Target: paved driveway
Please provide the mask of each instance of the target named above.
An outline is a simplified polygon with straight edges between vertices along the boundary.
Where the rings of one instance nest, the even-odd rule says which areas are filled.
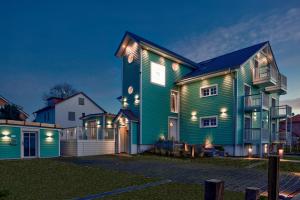
[[[227,190],[238,191],[245,191],[245,187],[259,187],[264,193],[267,189],[267,171],[263,171],[254,169],[240,168],[226,167],[213,165],[194,163],[177,162],[146,159],[128,159],[115,157],[99,156],[100,157],[87,158],[81,158],[67,159],[68,161],[79,165],[90,166],[97,166],[108,169],[143,175],[149,177],[168,179],[177,182],[203,184],[205,180],[212,179],[220,179],[225,181],[225,187]],[[283,173],[280,178],[280,192],[288,195],[300,190],[300,176],[297,176],[292,173]]]

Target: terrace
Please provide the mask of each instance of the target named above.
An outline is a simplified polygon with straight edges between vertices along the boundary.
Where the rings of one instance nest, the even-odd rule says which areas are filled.
[[[274,119],[279,119],[286,118],[292,116],[292,108],[290,106],[286,105],[283,105],[281,106],[272,107],[271,110],[271,117]]]
[[[269,96],[263,93],[259,93],[261,94],[256,94],[244,96],[244,110],[248,112],[267,110],[269,109]]]
[[[267,87],[265,88],[266,92],[275,93],[280,93],[278,94],[283,95],[287,93],[287,80],[286,76],[283,76],[285,75],[279,73],[278,76],[278,77],[276,85]]]

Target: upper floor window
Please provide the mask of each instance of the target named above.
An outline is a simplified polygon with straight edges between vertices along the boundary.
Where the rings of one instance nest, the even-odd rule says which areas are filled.
[[[205,97],[218,95],[218,85],[211,85],[209,86],[201,87],[200,90],[200,97]]]
[[[165,79],[166,74],[165,70],[165,66],[159,64],[154,62],[151,62],[151,83],[157,84],[161,86],[165,86],[165,82],[166,78]]]
[[[218,121],[217,116],[212,116],[210,117],[201,117],[200,120],[200,128],[206,128],[217,127],[218,125]]]
[[[80,105],[84,105],[85,101],[84,103],[84,98],[79,97],[78,100],[78,104]]]
[[[170,96],[171,103],[170,101],[171,108],[171,112],[176,113],[178,113],[179,109],[179,98],[178,91],[176,91],[172,90],[171,93],[171,98]]]
[[[75,121],[75,112],[68,112],[68,120],[71,121]]]

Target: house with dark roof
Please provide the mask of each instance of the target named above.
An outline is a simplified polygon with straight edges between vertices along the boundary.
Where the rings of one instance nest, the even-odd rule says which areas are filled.
[[[29,118],[29,114],[26,113],[21,106],[15,104],[11,102],[7,99],[0,95],[0,108],[2,108],[6,105],[15,105],[19,111],[20,113],[19,118],[23,121],[25,121]]]
[[[35,116],[35,122],[55,124],[59,124],[63,128],[68,128],[73,127],[82,126],[82,122],[81,117],[85,117],[83,116],[96,113],[105,113],[107,112],[88,96],[84,92],[79,92],[69,97],[64,99],[53,97],[48,98],[46,106],[34,112]]]
[[[130,32],[126,32],[120,43],[115,55],[122,60],[122,94],[119,99],[122,107],[114,121],[116,129],[116,153],[126,153],[135,154],[146,150],[152,147],[154,143],[160,139],[169,139],[192,144],[207,144],[222,145],[228,154],[234,156],[245,156],[251,153],[261,156],[278,145],[288,145],[288,137],[279,137],[279,123],[280,119],[291,117],[291,108],[287,106],[279,106],[280,96],[287,93],[287,78],[279,70],[270,44],[268,41],[257,44],[204,61],[193,61],[137,35]]]

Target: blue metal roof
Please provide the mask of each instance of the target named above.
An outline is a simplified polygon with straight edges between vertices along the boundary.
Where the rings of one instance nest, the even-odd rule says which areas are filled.
[[[198,63],[198,69],[197,69],[183,77],[182,80],[199,76],[212,73],[214,72],[218,72],[223,71],[227,69],[234,69],[238,68],[252,56],[264,46],[270,42],[266,41],[255,45],[238,50],[230,53],[226,54]]]
[[[115,55],[117,55],[120,49],[122,44],[126,37],[127,36],[128,36],[134,40],[138,43],[143,44],[150,47],[153,47],[175,58],[176,58],[181,61],[190,65],[191,65],[192,68],[197,69],[197,63],[194,62],[172,51],[165,48],[150,41],[135,34],[130,32],[126,31],[116,52]]]

